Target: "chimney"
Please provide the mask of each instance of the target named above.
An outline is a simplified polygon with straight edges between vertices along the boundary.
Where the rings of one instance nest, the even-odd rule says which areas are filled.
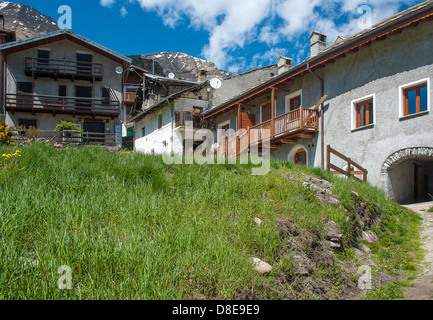
[[[288,71],[292,68],[293,59],[287,57],[281,56],[280,57],[277,63],[278,73],[279,74],[281,74]]]
[[[203,69],[200,69],[197,75],[197,82],[205,82],[207,79],[207,71]]]
[[[324,34],[317,31],[313,31],[309,38],[310,42],[311,52],[310,57],[314,57],[323,52],[326,47],[326,42],[327,36]]]

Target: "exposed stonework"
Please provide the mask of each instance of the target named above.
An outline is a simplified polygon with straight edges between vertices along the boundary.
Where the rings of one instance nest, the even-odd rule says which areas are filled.
[[[382,167],[382,175],[386,175],[390,170],[399,164],[406,160],[411,159],[422,157],[433,157],[433,148],[425,147],[416,147],[410,148],[400,150],[396,152],[390,156],[388,158],[385,162]]]

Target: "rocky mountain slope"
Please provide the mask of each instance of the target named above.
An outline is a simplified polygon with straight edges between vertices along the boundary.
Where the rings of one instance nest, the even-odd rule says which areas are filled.
[[[23,39],[58,30],[59,29],[55,20],[48,16],[42,14],[32,7],[22,4],[4,1],[0,1],[0,14],[4,15],[5,21],[5,28],[7,29],[16,31],[16,36],[17,40]]]
[[[141,59],[148,59],[153,60],[159,64],[163,69],[165,75],[172,73],[174,74],[176,79],[196,81],[199,70],[206,70],[208,79],[215,77],[217,77],[221,79],[229,77],[231,73],[218,69],[214,63],[209,61],[203,60],[184,53],[174,52],[161,52],[159,53],[154,53],[141,55]]]

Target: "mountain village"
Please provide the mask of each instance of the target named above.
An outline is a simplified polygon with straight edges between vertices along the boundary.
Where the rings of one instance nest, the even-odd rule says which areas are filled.
[[[80,138],[83,143],[95,143],[130,148],[137,152],[153,154],[184,154],[192,151],[185,148],[191,144],[195,151],[200,141],[189,142],[185,136],[185,128],[191,126],[195,130],[206,128],[215,132],[210,152],[235,158],[257,146],[260,150],[264,141],[269,142],[272,157],[310,166],[331,170],[335,174],[357,177],[386,191],[390,199],[403,204],[431,200],[433,192],[433,142],[431,136],[431,74],[433,66],[429,45],[432,36],[433,2],[427,1],[347,38],[340,37],[334,42],[321,32],[313,30],[310,37],[311,54],[304,62],[294,66],[291,58],[283,56],[273,65],[226,77],[208,75],[208,70],[198,70],[195,81],[177,78],[175,74],[161,75],[132,64],[132,59],[102,46],[69,30],[59,30],[16,41],[14,32],[3,28],[0,50],[5,63],[1,71],[2,105],[5,121],[13,126],[36,127],[45,137],[55,134],[55,127],[61,120],[75,123],[83,132]]]

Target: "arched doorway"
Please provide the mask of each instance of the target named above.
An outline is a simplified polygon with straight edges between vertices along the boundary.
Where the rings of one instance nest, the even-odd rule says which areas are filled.
[[[308,155],[307,151],[306,150],[303,145],[296,145],[290,152],[288,158],[289,161],[300,165],[307,165]]]
[[[388,189],[388,193],[391,199],[401,204],[406,204],[433,201],[433,148],[428,148],[416,147],[400,150],[388,157],[382,168],[382,174],[387,175]]]

